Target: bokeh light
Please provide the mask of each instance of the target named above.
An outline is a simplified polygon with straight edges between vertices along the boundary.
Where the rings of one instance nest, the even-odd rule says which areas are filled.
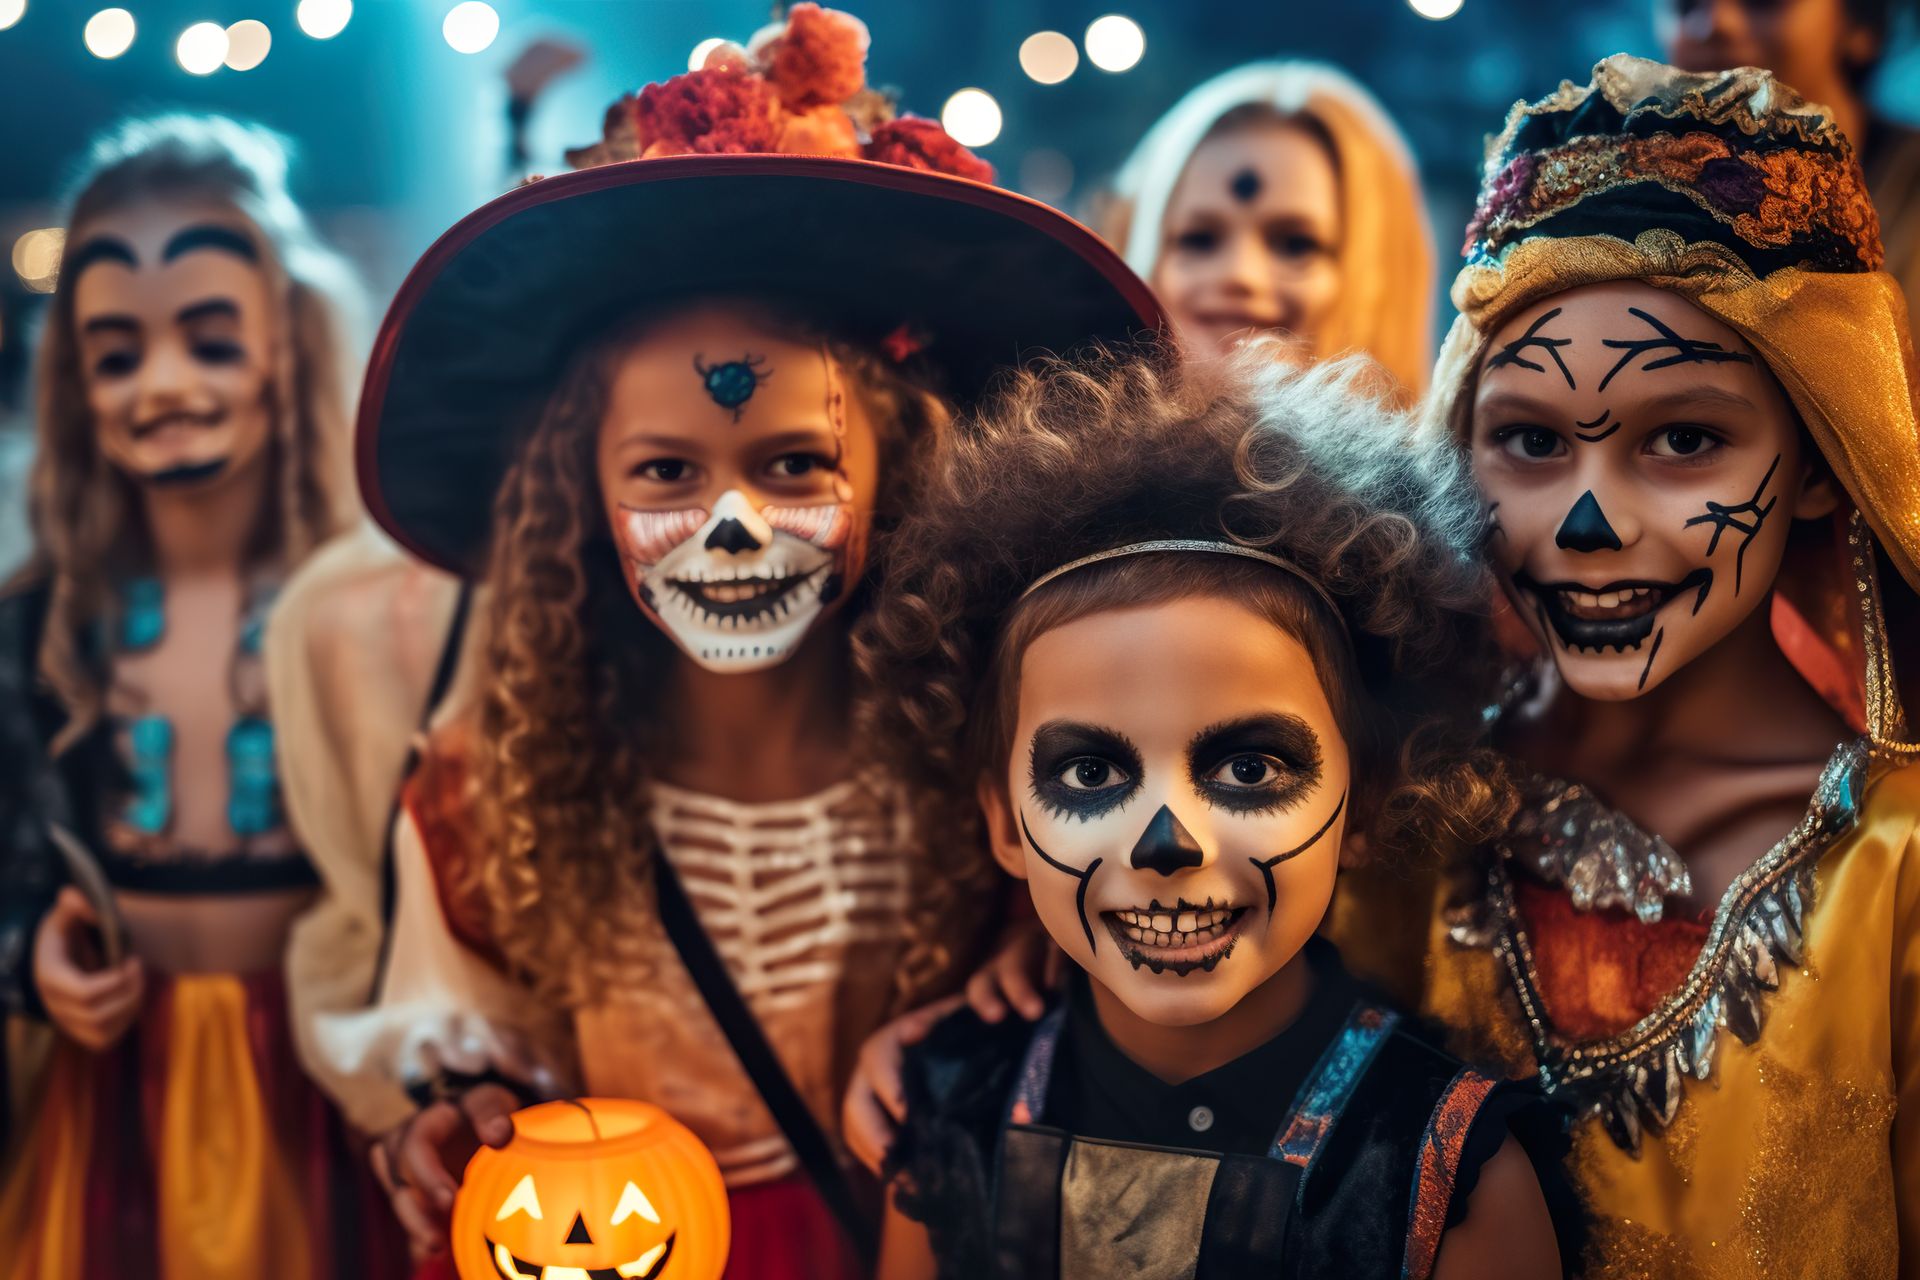
[[[51,293],[57,281],[60,262],[64,247],[65,233],[60,227],[33,229],[20,236],[14,243],[11,258],[14,270],[26,288],[36,293]]]
[[[950,96],[941,112],[941,124],[948,134],[965,147],[981,147],[992,143],[999,135],[1003,122],[1001,107],[991,95],[977,88],[964,88]]]
[[[0,0],[0,30],[4,30],[16,24],[23,17],[26,10],[26,0]]]
[[[233,23],[226,30],[230,46],[224,64],[233,71],[247,71],[257,67],[266,59],[271,47],[271,32],[265,23],[251,18]]]
[[[702,69],[708,56],[727,41],[721,37],[709,37],[695,45],[689,57],[688,67],[690,71],[697,71]]]
[[[176,44],[176,57],[182,68],[195,75],[210,75],[222,66],[229,52],[229,42],[226,30],[217,23],[203,22],[191,25],[183,31]]]
[[[1124,72],[1138,63],[1143,55],[1145,46],[1144,34],[1140,26],[1130,18],[1115,13],[1095,19],[1087,29],[1084,42],[1088,58],[1096,67],[1109,72]]]
[[[131,47],[136,35],[136,22],[131,12],[124,8],[108,8],[95,13],[88,21],[83,32],[83,41],[89,52],[102,59],[118,58]]]
[[[1051,85],[1062,82],[1071,76],[1077,67],[1079,59],[1078,50],[1071,38],[1060,32],[1042,31],[1029,36],[1019,47],[1019,62],[1024,72],[1038,83]]]
[[[339,34],[349,23],[353,10],[352,0],[301,0],[296,11],[296,20],[302,31],[314,39],[329,39]]]
[[[1425,18],[1438,21],[1450,18],[1460,11],[1463,5],[1463,0],[1407,0],[1414,12]]]
[[[442,33],[450,47],[463,54],[479,53],[492,45],[499,32],[500,20],[497,12],[483,0],[466,0],[450,9],[443,22]]]

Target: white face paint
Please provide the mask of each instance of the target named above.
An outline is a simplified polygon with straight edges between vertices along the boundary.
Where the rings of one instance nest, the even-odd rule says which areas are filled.
[[[710,513],[700,508],[669,512],[622,510],[621,545],[637,598],[688,656],[707,670],[730,673],[764,669],[786,659],[825,607],[842,591],[843,553],[852,519],[841,504],[756,509],[739,490],[728,490]]]

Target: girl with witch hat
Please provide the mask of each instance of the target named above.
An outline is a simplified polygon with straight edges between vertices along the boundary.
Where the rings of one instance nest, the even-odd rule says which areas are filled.
[[[1598,64],[1591,81],[1516,107],[1495,143],[1453,297],[1461,312],[1438,367],[1432,422],[1469,453],[1487,511],[1484,551],[1540,650],[1537,668],[1516,681],[1495,729],[1498,742],[1531,770],[1514,828],[1474,867],[1430,953],[1428,1007],[1580,1109],[1573,1168],[1600,1219],[1586,1263],[1591,1276],[1884,1276],[1920,1274],[1920,775],[1891,659],[1912,657],[1920,558],[1920,463],[1914,354],[1899,286],[1883,271],[1875,217],[1849,146],[1827,115],[1761,71],[1696,76],[1623,55]]]
[[[463,1146],[504,1140],[519,1095],[577,1089],[656,1102],[690,1125],[717,1155],[734,1201],[734,1275],[855,1275],[859,1212],[826,1127],[855,1049],[904,991],[964,959],[990,902],[961,903],[929,961],[899,973],[905,914],[926,873],[900,793],[852,739],[849,714],[866,689],[850,668],[846,635],[893,522],[912,505],[917,459],[962,400],[1020,354],[1157,329],[1151,293],[1088,231],[1054,211],[986,184],[990,171],[929,121],[900,117],[864,86],[865,29],[850,17],[803,3],[749,49],[723,47],[705,67],[620,101],[576,172],[533,181],[466,218],[429,250],[401,290],[378,340],[363,403],[358,462],[368,505],[384,528],[421,557],[485,583],[484,639],[470,703],[444,719],[407,786],[393,845],[395,900],[384,969],[370,1008],[317,1020],[315,1046],[335,1078],[373,1077],[410,1090],[419,1110],[390,1129],[377,1152],[400,1212],[423,1249],[441,1245]],[[568,1241],[554,1257],[497,1256],[507,1275],[631,1265],[590,1241]]]

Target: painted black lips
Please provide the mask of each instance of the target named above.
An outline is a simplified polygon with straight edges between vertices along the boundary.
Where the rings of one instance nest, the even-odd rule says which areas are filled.
[[[1511,579],[1524,598],[1533,602],[1546,626],[1569,648],[1602,651],[1611,648],[1622,652],[1639,647],[1652,632],[1659,612],[1687,591],[1696,591],[1692,611],[1697,614],[1706,599],[1714,578],[1711,568],[1698,568],[1676,583],[1626,579],[1597,589],[1577,582],[1542,583],[1519,571]],[[1562,593],[1571,591],[1592,594],[1616,593],[1634,590],[1653,592],[1654,605],[1641,613],[1619,618],[1586,618],[1575,615],[1567,606]]]
[[[723,618],[757,619],[771,615],[784,608],[792,595],[804,584],[826,571],[829,566],[823,565],[811,572],[767,579],[744,578],[706,583],[690,580],[671,579],[669,585],[686,598],[697,608],[714,617]],[[745,586],[759,588],[752,594],[737,600],[718,600],[707,588],[720,586],[731,587]]]

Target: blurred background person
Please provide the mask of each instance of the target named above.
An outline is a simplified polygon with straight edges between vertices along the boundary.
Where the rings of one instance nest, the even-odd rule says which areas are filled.
[[[1769,70],[1809,100],[1824,105],[1858,152],[1880,220],[1887,270],[1900,282],[1911,313],[1920,313],[1920,131],[1887,117],[1870,97],[1869,83],[1881,66],[1902,13],[1910,21],[1920,10],[1911,0],[1658,0],[1657,27],[1666,60],[1679,68],[1705,72],[1752,66]]]
[[[1276,62],[1237,67],[1193,89],[1148,131],[1116,177],[1106,233],[1134,269],[1152,283],[1172,315],[1183,341],[1195,355],[1221,351],[1252,333],[1275,332],[1291,337],[1309,359],[1360,351],[1375,356],[1398,383],[1403,402],[1418,397],[1432,359],[1430,311],[1435,259],[1416,163],[1402,135],[1374,97],[1351,77],[1324,63]]]
[[[9,761],[0,788],[0,988],[9,1011],[47,1019],[59,1035],[0,1189],[0,1253],[19,1276],[369,1277],[397,1274],[405,1252],[336,1115],[296,1065],[281,967],[289,924],[314,896],[315,874],[282,819],[260,649],[265,614],[287,573],[357,510],[345,467],[352,273],[316,239],[286,189],[287,157],[277,136],[221,116],[176,115],[126,121],[95,144],[72,201],[39,355],[29,563],[0,599],[0,719]]]

